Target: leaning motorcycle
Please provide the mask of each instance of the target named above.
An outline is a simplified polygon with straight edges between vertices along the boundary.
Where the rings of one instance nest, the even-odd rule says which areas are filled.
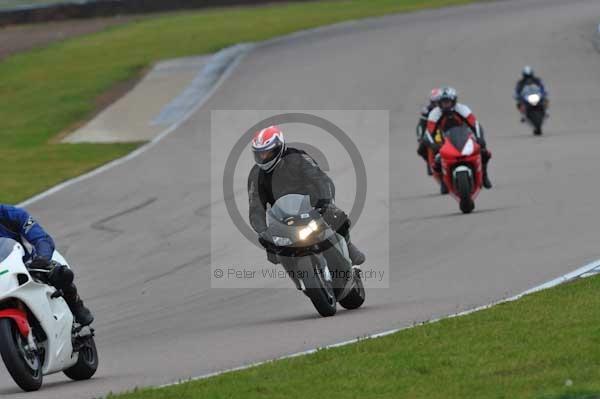
[[[443,179],[451,195],[459,202],[459,206],[462,212],[466,214],[472,212],[475,207],[475,200],[481,189],[483,180],[482,164],[480,151],[481,149],[472,130],[465,125],[450,128],[444,134],[444,143],[440,149],[441,167],[443,175]]]
[[[9,373],[18,386],[25,391],[36,391],[41,387],[44,375],[62,372],[68,377],[74,380],[89,380],[95,373],[98,366],[98,356],[94,338],[94,330],[88,326],[83,327],[74,322],[74,317],[62,296],[62,292],[47,284],[48,270],[42,269],[29,269],[23,262],[24,250],[22,245],[11,239],[0,237],[0,354]],[[68,268],[67,261],[55,250],[52,260]]]
[[[520,94],[520,109],[526,120],[533,128],[533,135],[542,135],[542,126],[546,116],[546,105],[547,99],[541,88],[538,85],[532,84],[524,87]]]
[[[338,303],[346,309],[357,309],[365,302],[365,291],[360,274],[360,269],[352,266],[345,238],[332,229],[324,220],[319,209],[311,206],[310,195],[288,194],[278,199],[267,213],[267,230],[269,241],[263,243],[269,252],[276,257],[276,263],[281,263],[298,290],[300,290],[309,298],[320,315],[326,317],[335,315]]]

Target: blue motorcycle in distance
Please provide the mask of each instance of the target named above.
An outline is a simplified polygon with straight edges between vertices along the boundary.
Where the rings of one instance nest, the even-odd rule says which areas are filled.
[[[533,128],[533,135],[542,135],[542,127],[543,123],[546,118],[546,112],[548,101],[545,93],[541,87],[535,84],[531,84],[524,87],[521,91],[519,98],[519,109],[523,117]]]

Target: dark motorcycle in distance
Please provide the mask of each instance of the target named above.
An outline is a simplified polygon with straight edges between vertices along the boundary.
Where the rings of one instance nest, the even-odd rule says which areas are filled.
[[[533,135],[542,135],[542,126],[546,116],[547,97],[540,86],[533,84],[524,87],[520,94],[520,104],[519,108],[524,118],[533,128]]]
[[[275,254],[277,263],[281,263],[298,290],[302,291],[309,298],[320,315],[325,317],[335,315],[338,301],[345,309],[357,309],[365,302],[365,291],[358,268],[352,266],[348,253],[347,244],[343,236],[334,231],[323,219],[320,210],[311,205],[310,196],[298,194],[288,194],[278,199],[267,213],[267,231],[268,241],[263,238],[261,242],[271,254]]]
[[[443,180],[451,195],[459,202],[459,206],[462,212],[466,214],[471,213],[475,207],[475,200],[481,190],[483,179],[482,163],[480,151],[481,149],[471,129],[465,125],[461,125],[450,129],[444,132],[444,142],[440,149],[441,164]]]

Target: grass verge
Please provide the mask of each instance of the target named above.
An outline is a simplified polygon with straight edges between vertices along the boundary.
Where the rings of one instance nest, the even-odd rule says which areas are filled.
[[[338,0],[244,8],[234,8],[175,13],[152,17],[91,35],[73,39],[7,58],[0,65],[0,156],[6,166],[0,184],[0,202],[17,202],[60,182],[94,168],[108,161],[123,156],[134,148],[137,144],[52,144],[51,139],[67,129],[90,117],[97,107],[96,100],[113,87],[135,77],[145,68],[158,60],[213,52],[238,42],[259,41],[300,30],[358,18],[468,3],[473,0]]]
[[[129,399],[272,398],[422,398],[426,399],[477,398],[591,399],[600,397],[600,283],[600,277],[593,277],[527,296],[518,301],[505,303],[484,311],[420,326],[378,339],[367,340],[340,348],[323,350],[311,355],[273,362],[255,368],[161,389],[146,389],[109,397],[113,399]]]

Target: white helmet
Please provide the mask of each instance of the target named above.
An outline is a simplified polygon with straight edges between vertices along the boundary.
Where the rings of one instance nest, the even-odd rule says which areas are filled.
[[[531,77],[534,75],[534,71],[532,67],[528,65],[522,69],[522,73],[523,77]]]

